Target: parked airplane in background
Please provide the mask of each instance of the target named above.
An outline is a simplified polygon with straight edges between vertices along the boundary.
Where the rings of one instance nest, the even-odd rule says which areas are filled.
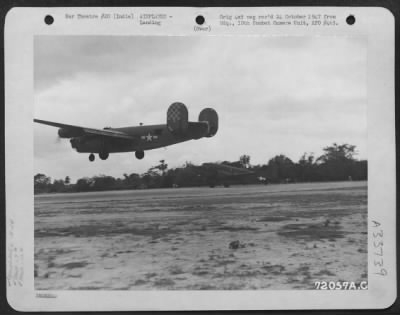
[[[165,124],[116,128],[107,127],[103,129],[96,129],[70,125],[36,119],[34,119],[34,122],[60,128],[58,131],[59,138],[70,138],[71,147],[80,153],[90,153],[89,160],[94,161],[95,157],[94,153],[98,153],[101,160],[106,160],[110,153],[129,152],[135,152],[136,158],[141,159],[144,157],[144,151],[168,146],[174,144],[194,139],[199,139],[203,137],[212,137],[217,133],[218,127],[218,116],[216,111],[211,108],[206,108],[201,111],[199,117],[198,122],[188,122],[188,111],[186,107],[183,103],[175,102],[168,107],[167,116],[167,123]]]
[[[196,172],[201,176],[205,177],[208,185],[213,188],[218,185],[223,185],[224,187],[228,187],[232,184],[236,183],[240,183],[246,180],[244,179],[250,175],[254,175],[255,173],[244,168],[233,167],[233,166],[223,164],[211,163],[204,163],[200,166],[193,166]]]

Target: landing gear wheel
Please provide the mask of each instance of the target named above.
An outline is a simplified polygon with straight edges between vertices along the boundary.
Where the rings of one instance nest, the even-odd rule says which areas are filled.
[[[109,157],[109,153],[107,152],[100,152],[99,155],[100,159],[105,160]]]
[[[89,161],[93,162],[95,160],[95,156],[92,152],[89,156]]]
[[[135,154],[136,158],[139,159],[143,159],[144,155],[144,151],[136,151]]]

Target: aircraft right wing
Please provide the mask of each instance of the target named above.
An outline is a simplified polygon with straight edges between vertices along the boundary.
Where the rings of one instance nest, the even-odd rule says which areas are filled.
[[[124,139],[133,140],[136,138],[135,137],[119,131],[112,129],[99,129],[89,128],[78,126],[63,124],[55,122],[48,121],[36,119],[34,119],[34,122],[42,124],[60,128],[65,131],[65,138],[69,138],[87,135],[93,135],[104,136],[108,137]]]

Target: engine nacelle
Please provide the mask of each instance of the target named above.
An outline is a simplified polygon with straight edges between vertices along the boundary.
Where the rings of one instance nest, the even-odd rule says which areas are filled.
[[[82,132],[78,129],[72,129],[64,128],[60,128],[58,131],[58,136],[61,138],[70,138],[82,136]]]
[[[167,112],[167,127],[170,132],[175,135],[180,136],[178,135],[183,135],[187,132],[188,128],[188,111],[186,107],[183,103],[178,102],[174,102],[176,103],[171,104],[168,109]]]
[[[199,122],[207,122],[208,124],[208,132],[206,136],[207,137],[211,137],[215,135],[217,133],[218,129],[218,115],[216,111],[214,109],[210,108],[205,108],[200,112],[199,117]]]

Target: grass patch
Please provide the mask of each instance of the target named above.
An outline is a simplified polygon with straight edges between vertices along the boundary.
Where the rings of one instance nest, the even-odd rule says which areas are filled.
[[[326,269],[320,271],[319,272],[314,274],[314,276],[325,276],[323,275],[330,276],[335,276],[336,274]]]
[[[190,287],[190,289],[197,290],[215,290],[219,289],[215,286],[210,284],[204,283],[199,283],[201,284],[197,284]]]
[[[183,274],[184,272],[181,267],[177,266],[172,266],[169,270],[170,274],[175,275]]]
[[[131,253],[135,252],[130,250],[127,250],[123,251],[117,251],[116,254],[123,254],[127,253]]]
[[[297,269],[297,273],[304,275],[310,274],[309,273],[309,271],[310,267],[308,266],[302,266]]]
[[[236,275],[238,277],[253,277],[258,276],[262,273],[258,270],[246,270],[242,271],[233,272],[233,275]]]
[[[236,261],[237,260],[227,259],[223,259],[221,260],[217,260],[215,263],[216,266],[225,266],[229,264],[235,263]]]
[[[259,230],[258,228],[249,226],[221,226],[217,228],[217,230],[224,231],[255,231]]]
[[[60,267],[68,269],[68,270],[78,268],[83,268],[90,264],[86,261],[80,261],[78,262],[72,262],[60,265],[58,266]]]
[[[163,279],[159,279],[154,282],[154,285],[159,286],[171,286],[175,284],[175,282],[171,279],[161,278]]]
[[[263,269],[269,273],[274,274],[272,275],[277,275],[282,274],[282,273],[285,269],[285,267],[281,265],[265,265],[261,267]]]
[[[278,216],[266,216],[261,218],[255,221],[260,222],[278,222],[290,220],[294,219],[292,217]]]
[[[325,239],[329,239],[331,241],[335,240],[338,238],[342,238],[346,235],[342,232],[338,226],[325,226],[322,224],[287,224],[280,229],[277,233],[278,235],[290,238],[299,239],[310,241]]]
[[[191,274],[198,276],[203,276],[208,274],[210,273],[206,270],[196,270]]]
[[[157,273],[146,273],[145,276],[147,279],[157,276]]]
[[[148,236],[154,239],[162,238],[168,235],[180,232],[181,231],[170,228],[159,229],[156,225],[141,227],[130,226],[127,224],[122,224],[119,222],[112,222],[108,223],[100,222],[94,222],[94,224],[90,224],[73,226],[49,229],[50,230],[35,230],[35,238],[65,236],[83,237],[104,236],[114,236],[124,234],[129,234],[139,236]]]

